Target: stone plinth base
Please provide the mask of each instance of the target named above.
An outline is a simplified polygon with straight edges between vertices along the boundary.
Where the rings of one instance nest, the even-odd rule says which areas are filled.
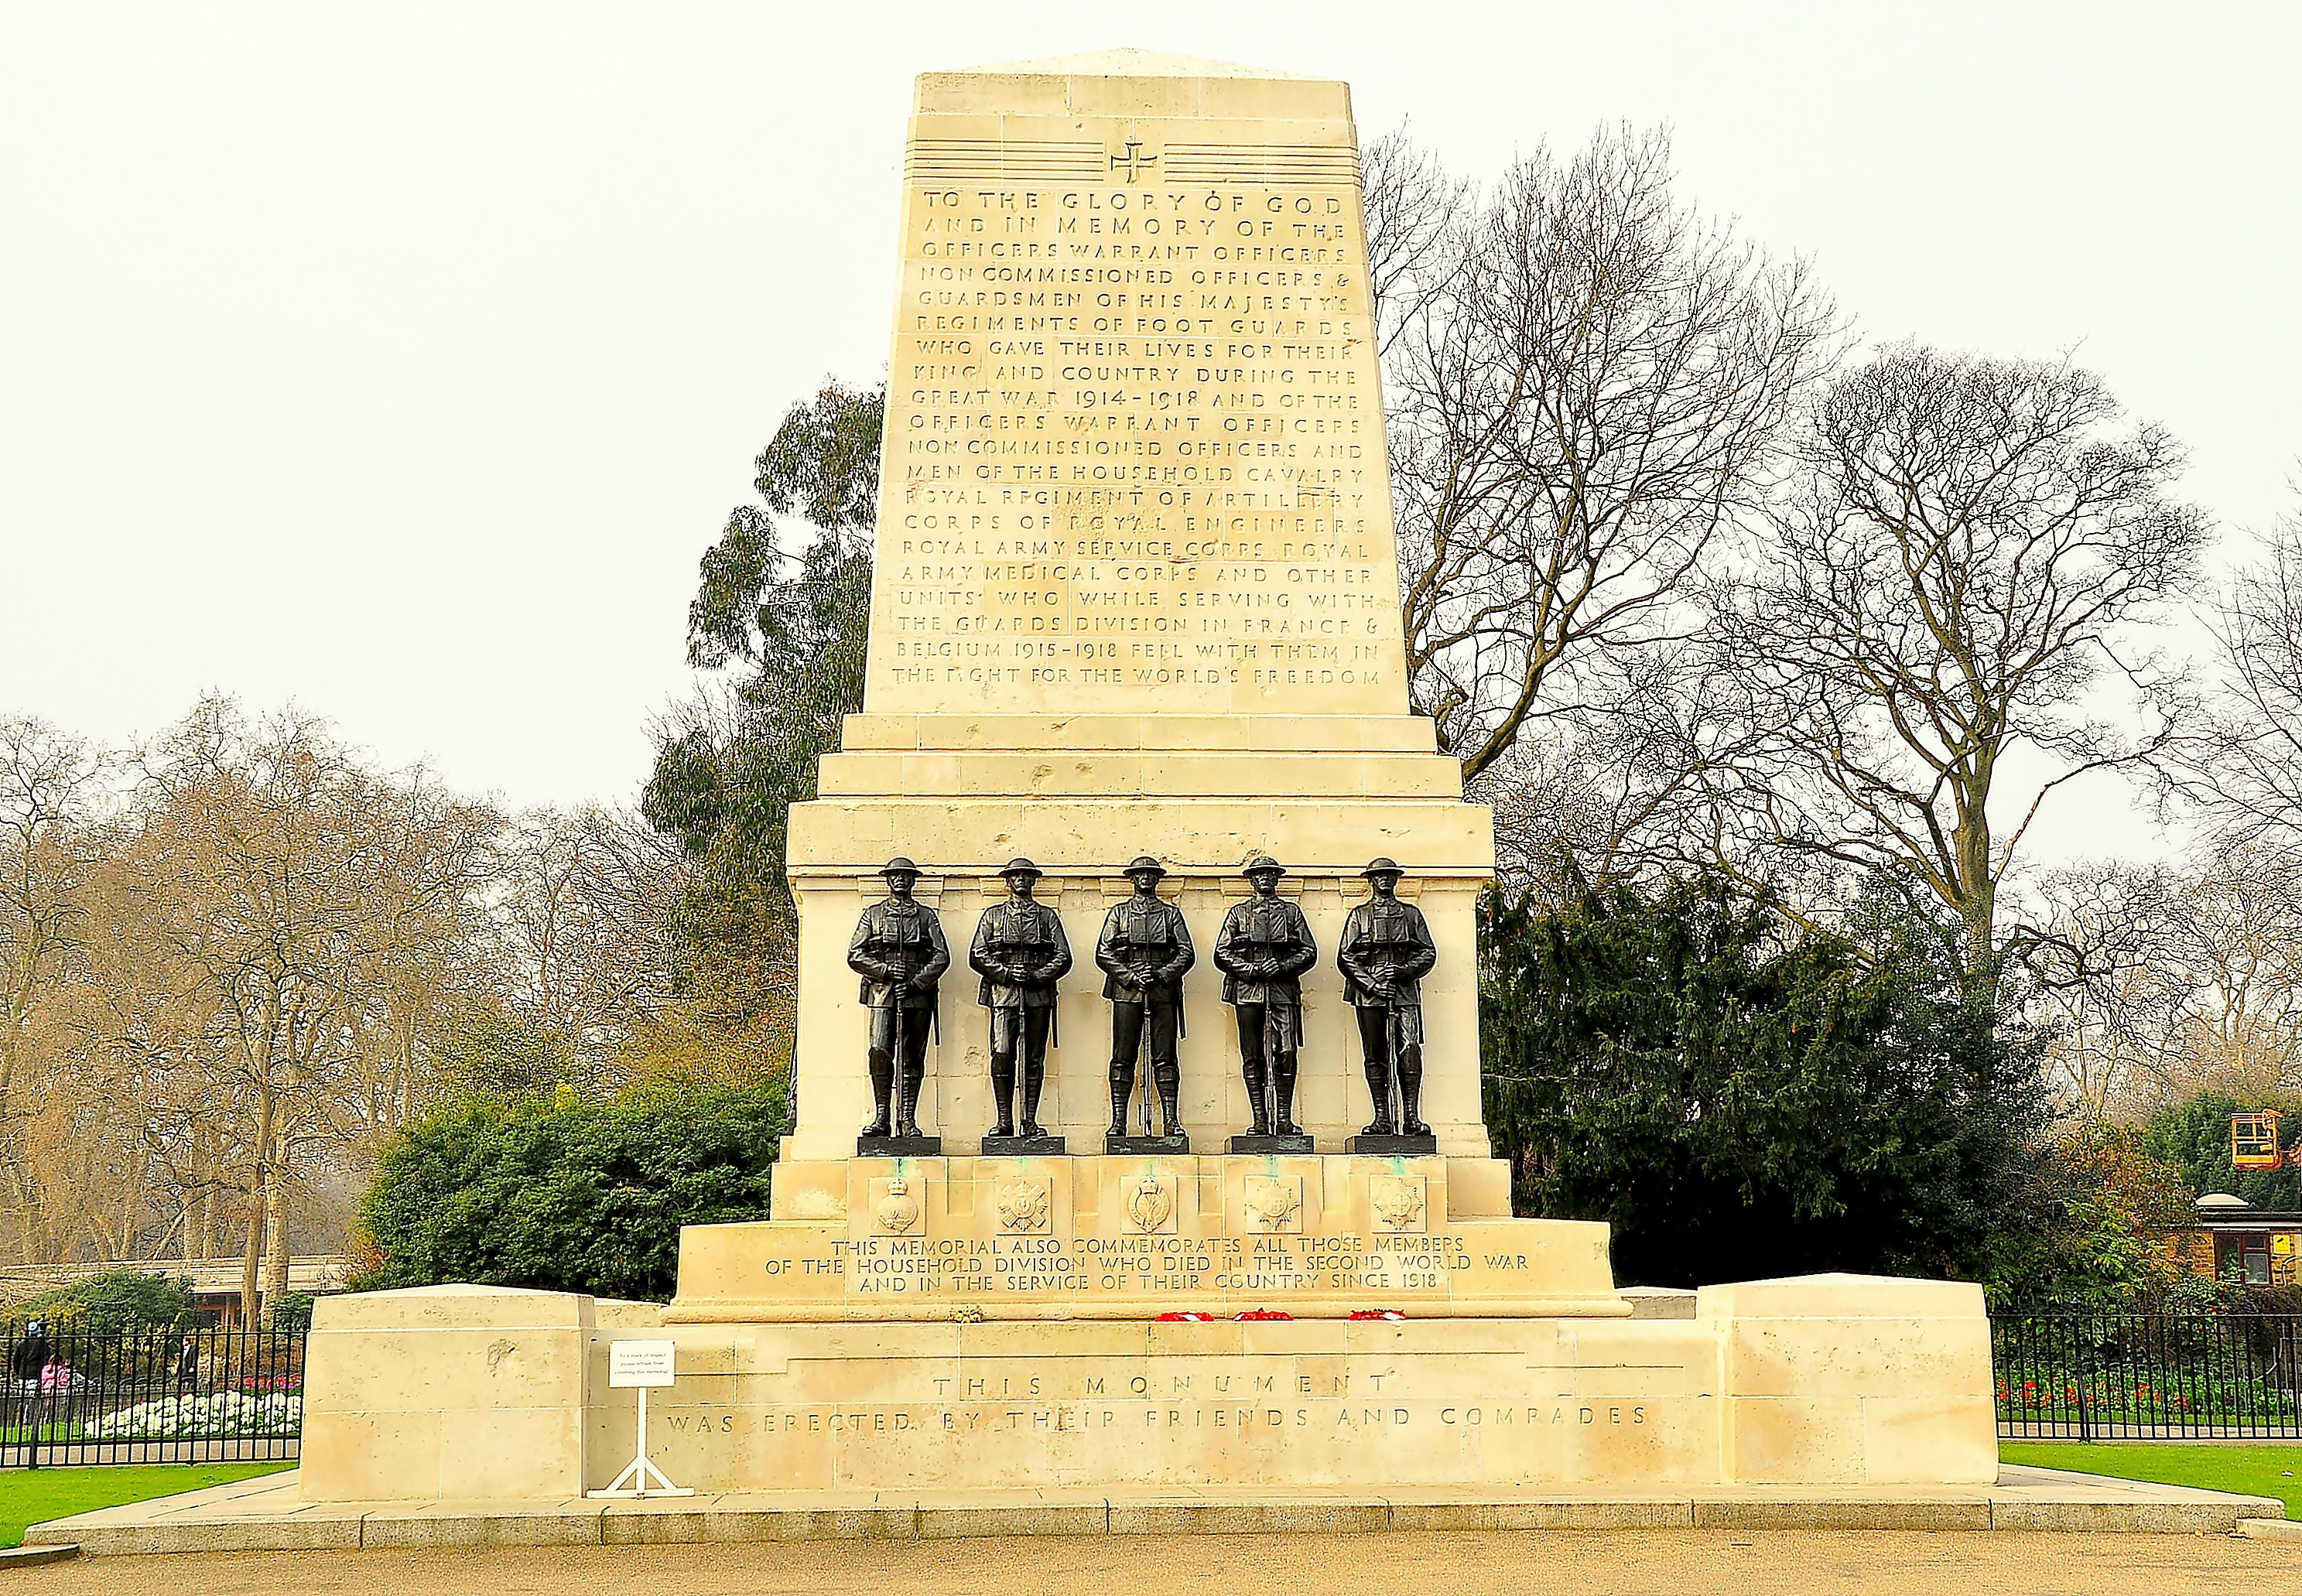
[[[1130,1135],[1106,1131],[1105,1145],[1105,1155],[1138,1156],[1160,1155],[1189,1155],[1192,1150],[1188,1134],[1179,1131],[1172,1135]]]
[[[1257,1134],[1249,1132],[1234,1135],[1226,1139],[1225,1151],[1232,1155],[1308,1155],[1315,1152],[1315,1138],[1308,1133],[1280,1134]]]
[[[1003,1135],[987,1133],[980,1140],[980,1155],[988,1158],[1029,1157],[1034,1158],[1060,1157],[1066,1155],[1066,1142],[1063,1137],[1045,1133]]]
[[[601,1485],[634,1453],[634,1394],[607,1385],[609,1344],[630,1336],[676,1341],[677,1382],[651,1396],[650,1456],[676,1484],[705,1492],[940,1491],[996,1503],[1021,1490],[1162,1490],[1249,1483],[1261,1490],[1600,1488],[1628,1492],[1737,1483],[1810,1486],[1987,1485],[1997,1471],[1987,1325],[1977,1287],[1848,1275],[1706,1289],[1693,1319],[1517,1318],[1229,1322],[668,1323],[662,1308],[553,1294],[446,1289],[322,1299],[310,1347],[301,1491],[307,1500],[440,1500],[451,1479],[463,1497],[568,1495]]]
[[[1434,1155],[1438,1151],[1436,1137],[1431,1133],[1388,1134],[1362,1132],[1347,1139],[1347,1150],[1350,1155],[1364,1155],[1419,1157]]]
[[[1525,1315],[1619,1316],[1631,1310],[1611,1284],[1605,1224],[1507,1217],[1508,1169],[1496,1160],[1319,1155],[1198,1156],[1163,1152],[1135,1156],[925,1158],[778,1163],[771,1222],[689,1227],[683,1236],[677,1297],[665,1316],[676,1323],[982,1319],[1147,1320],[1166,1310],[1229,1315],[1253,1307],[1332,1319],[1390,1306],[1419,1317]]]

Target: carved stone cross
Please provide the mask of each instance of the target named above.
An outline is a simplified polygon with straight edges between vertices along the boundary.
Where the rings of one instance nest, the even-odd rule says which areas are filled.
[[[1160,160],[1159,155],[1139,155],[1140,141],[1130,139],[1125,142],[1125,154],[1109,156],[1111,169],[1125,171],[1127,183],[1131,185],[1137,182],[1138,172],[1145,167]]]

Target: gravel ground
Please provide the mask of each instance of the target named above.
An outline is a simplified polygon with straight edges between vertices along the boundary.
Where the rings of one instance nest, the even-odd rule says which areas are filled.
[[[1673,1531],[1495,1533],[1052,1538],[1004,1541],[835,1541],[702,1546],[266,1553],[87,1559],[11,1573],[11,1591],[115,1596],[197,1592],[202,1596],[301,1596],[307,1592],[384,1592],[391,1596],[555,1596],[594,1592],[654,1596],[774,1596],[782,1592],[844,1596],[1095,1596],[1315,1592],[1567,1596],[1686,1596],[1689,1592],[1769,1596],[1775,1592],[1954,1592],[1958,1596],[2165,1596],[2292,1587],[2302,1572],[2302,1546],[2215,1536],[1981,1533]]]

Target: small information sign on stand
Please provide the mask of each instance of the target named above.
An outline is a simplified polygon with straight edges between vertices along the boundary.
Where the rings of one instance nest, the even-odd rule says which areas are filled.
[[[649,1388],[671,1386],[675,1381],[676,1342],[667,1340],[626,1340],[609,1343],[609,1383],[611,1389],[637,1388],[638,1398],[635,1457],[607,1488],[586,1491],[587,1498],[643,1498],[651,1495],[687,1496],[694,1494],[692,1489],[674,1486],[647,1456],[647,1398]]]

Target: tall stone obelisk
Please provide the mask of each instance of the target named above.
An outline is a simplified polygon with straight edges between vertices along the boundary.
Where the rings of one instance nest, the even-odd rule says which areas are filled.
[[[1397,858],[1439,944],[1439,970],[1424,986],[1427,1117],[1456,1168],[1457,1203],[1502,1204],[1478,1098],[1473,902],[1492,863],[1489,812],[1463,802],[1458,770],[1408,707],[1379,365],[1374,347],[1356,139],[1346,85],[1128,50],[920,78],[910,130],[864,709],[822,765],[819,801],[794,809],[788,860],[802,920],[797,1125],[786,1157],[847,1157],[870,1105],[847,937],[891,853],[917,859],[955,953],[921,1121],[961,1152],[990,1123],[986,1028],[963,948],[1010,856],[1033,857],[1076,948],[1089,949],[1131,855],[1157,855],[1202,953],[1187,988],[1182,1119],[1209,1151],[1249,1119],[1232,1028],[1206,954],[1251,853],[1275,855],[1322,947],[1306,987],[1298,1120],[1335,1153],[1371,1112],[1332,949],[1370,857]],[[1043,1121],[1088,1149],[1108,1121],[1106,1007],[1087,967],[1065,984]]]

